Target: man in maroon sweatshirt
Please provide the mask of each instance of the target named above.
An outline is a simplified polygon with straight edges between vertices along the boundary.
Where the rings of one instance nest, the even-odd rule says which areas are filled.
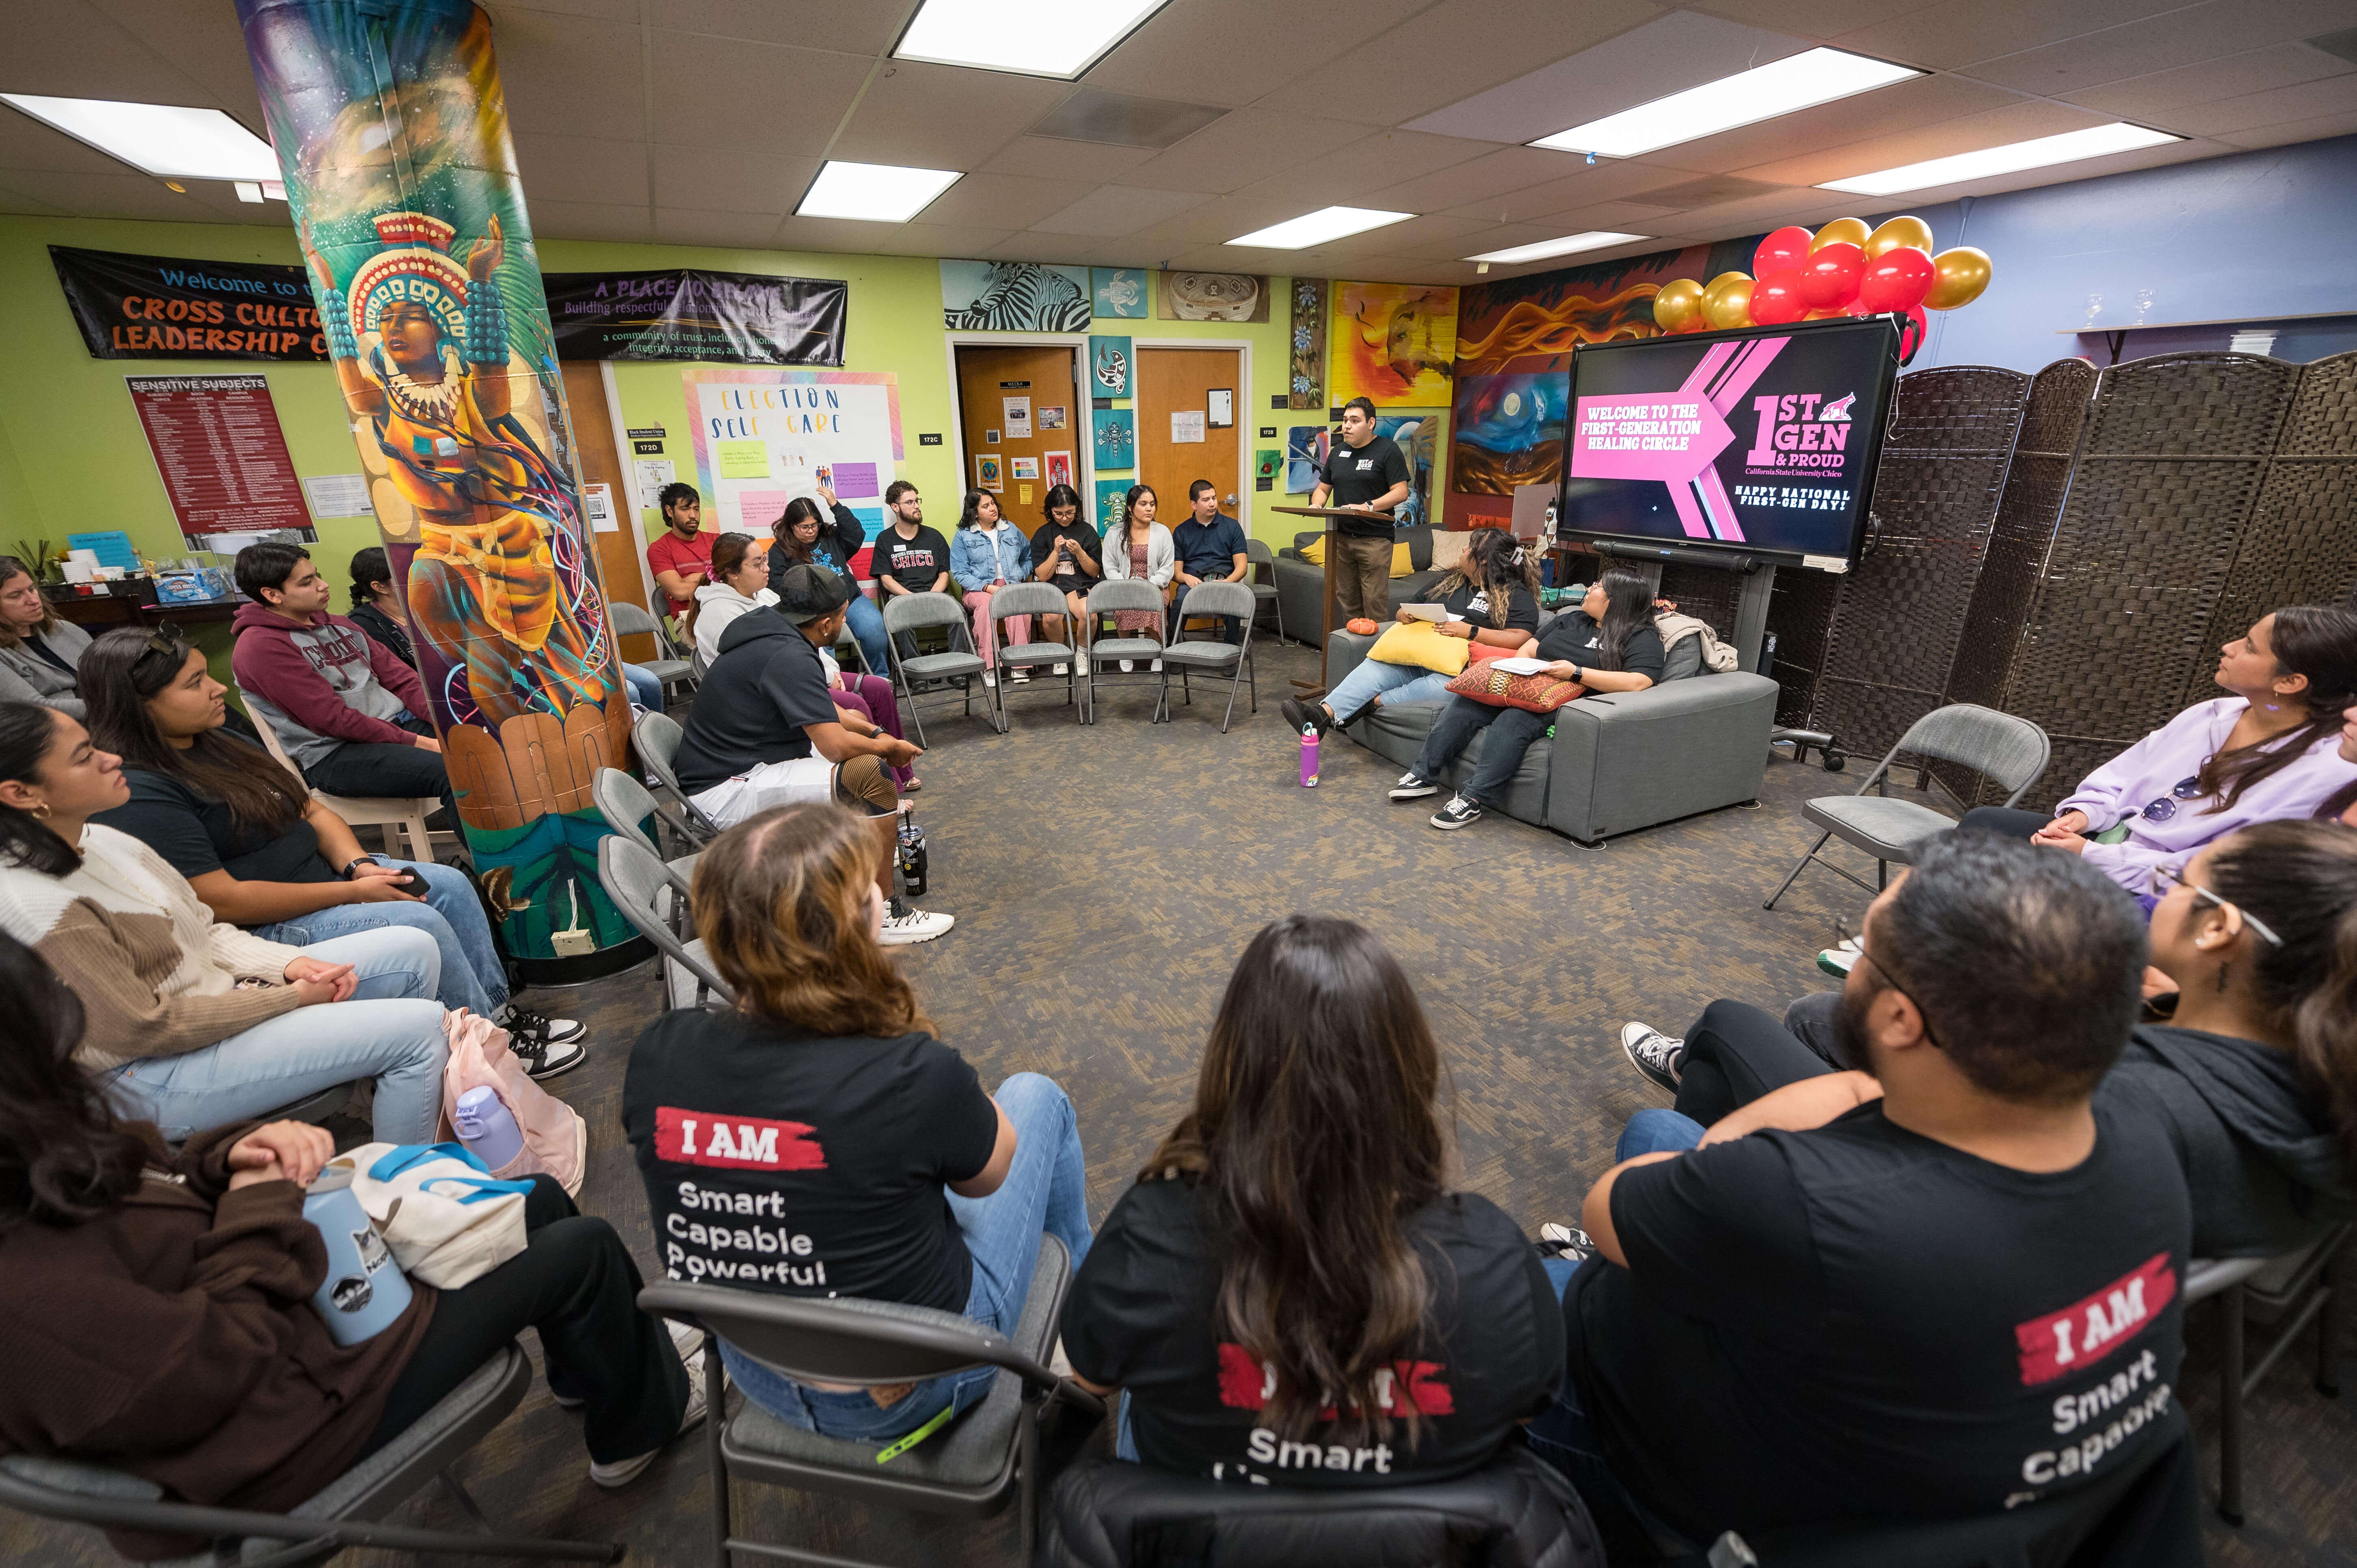
[[[338,795],[399,798],[440,797],[457,826],[447,775],[419,675],[349,619],[328,612],[331,591],[301,546],[266,541],[240,550],[234,565],[238,585],[253,602],[241,607],[233,621],[232,671],[254,720],[268,724],[312,786]]]

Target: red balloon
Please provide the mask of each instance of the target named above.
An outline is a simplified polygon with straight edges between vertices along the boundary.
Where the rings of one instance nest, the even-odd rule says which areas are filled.
[[[1860,283],[1858,297],[1869,312],[1907,311],[1921,304],[1937,274],[1929,255],[1918,248],[1903,245],[1886,252],[1868,264]]]
[[[1785,226],[1765,236],[1755,253],[1754,277],[1763,278],[1802,267],[1808,261],[1813,236],[1808,230],[1796,226]]]
[[[1861,247],[1836,241],[1812,253],[1800,274],[1801,297],[1813,308],[1839,309],[1856,299],[1867,262]]]
[[[1928,322],[1922,306],[1919,305],[1907,308],[1905,320],[1901,327],[1900,362],[1902,366],[1910,361],[1924,341],[1928,329]]]
[[[1753,289],[1750,311],[1752,321],[1759,326],[1782,325],[1800,320],[1808,310],[1802,295],[1802,272],[1789,268],[1760,277]]]

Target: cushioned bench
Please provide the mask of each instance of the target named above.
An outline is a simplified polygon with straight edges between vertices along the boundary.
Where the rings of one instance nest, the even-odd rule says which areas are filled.
[[[1273,571],[1285,626],[1293,639],[1308,642],[1308,630],[1319,626],[1323,602],[1323,567],[1305,560],[1301,550],[1324,536],[1319,531],[1297,533],[1294,544],[1279,551]],[[1394,529],[1394,540],[1410,545],[1411,575],[1389,580],[1389,601],[1394,609],[1405,603],[1420,601],[1445,573],[1432,566],[1434,530],[1426,525]],[[1333,626],[1340,625],[1341,608],[1338,600]]]

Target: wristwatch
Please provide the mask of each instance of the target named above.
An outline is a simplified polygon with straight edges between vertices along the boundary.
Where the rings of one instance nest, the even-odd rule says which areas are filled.
[[[342,868],[340,875],[343,879],[350,881],[354,868],[362,864],[376,865],[382,864],[371,854],[365,854],[354,858]]]

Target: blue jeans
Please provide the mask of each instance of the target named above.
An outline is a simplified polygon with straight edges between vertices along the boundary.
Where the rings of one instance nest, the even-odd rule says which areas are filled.
[[[642,667],[623,663],[622,669],[633,703],[640,707],[657,713],[664,712],[662,682],[653,672]]]
[[[1017,1148],[1004,1184],[986,1198],[946,1197],[973,1261],[973,1281],[963,1316],[1003,1335],[1011,1335],[1023,1312],[1043,1231],[1064,1242],[1076,1271],[1093,1238],[1087,1213],[1084,1162],[1072,1106],[1061,1089],[1042,1075],[1020,1072],[1003,1082],[995,1098],[1017,1132]],[[999,1369],[988,1365],[920,1382],[891,1405],[878,1406],[865,1389],[835,1393],[795,1382],[722,1341],[723,1362],[747,1397],[789,1424],[838,1438],[882,1442],[912,1431],[947,1407],[962,1411],[985,1398]]]
[[[847,622],[850,630],[869,665],[869,672],[888,678],[889,669],[887,657],[887,642],[881,608],[875,601],[856,591],[849,604]]]
[[[1415,667],[1382,662],[1364,659],[1330,690],[1324,701],[1339,723],[1347,724],[1377,695],[1386,695],[1394,704],[1446,701],[1448,677]]]
[[[249,1120],[340,1084],[374,1079],[374,1138],[398,1144],[432,1143],[437,1127],[447,1050],[441,1004],[434,1000],[440,958],[433,940],[421,931],[399,928],[359,932],[306,947],[305,956],[353,966],[359,984],[347,1002],[303,1006],[197,1050],[128,1061],[108,1075],[119,1101],[135,1116],[155,1122],[167,1139],[178,1141],[196,1132]]]
[[[440,978],[435,995],[447,1009],[466,1008],[488,1019],[498,1020],[509,998],[505,972],[480,901],[465,874],[453,866],[379,857],[385,865],[411,868],[425,878],[429,887],[424,902],[371,902],[339,905],[254,929],[254,935],[301,948],[359,931],[399,928],[417,929],[432,938],[439,950]]]
[[[1615,1165],[1652,1152],[1690,1150],[1697,1145],[1706,1129],[1700,1122],[1669,1109],[1647,1109],[1635,1113],[1627,1123],[1615,1149]],[[1572,1276],[1581,1265],[1575,1259],[1545,1258],[1541,1262],[1559,1302],[1565,1294]]]

